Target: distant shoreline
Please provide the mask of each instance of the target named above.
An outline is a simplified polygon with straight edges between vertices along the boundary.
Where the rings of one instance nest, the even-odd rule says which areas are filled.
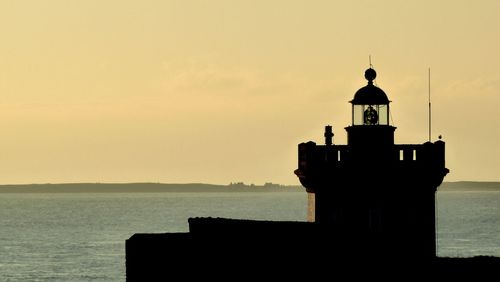
[[[273,192],[305,192],[305,189],[299,185],[283,185],[268,183],[261,185],[249,185],[241,183],[232,183],[228,185],[224,185],[197,183],[185,183],[181,184],[175,183],[63,183],[59,184],[26,184],[0,185],[0,193],[152,193],[175,192]],[[445,182],[439,187],[438,191],[468,191],[472,192],[477,191],[500,191],[500,182],[459,181],[455,182]]]
[[[500,191],[500,182],[484,181],[458,181],[454,182],[443,182],[438,189],[438,191],[469,191],[473,192],[474,191]]]
[[[241,183],[237,183],[226,185],[221,185],[198,183],[174,184],[176,183],[64,183],[62,184],[31,184],[9,185],[0,185],[0,193],[152,193],[175,192],[296,192],[303,191],[301,186],[282,185],[267,183],[264,185],[248,185]]]

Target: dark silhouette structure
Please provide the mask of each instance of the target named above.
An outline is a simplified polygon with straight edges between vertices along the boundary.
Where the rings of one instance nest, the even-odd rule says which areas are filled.
[[[390,125],[389,101],[384,91],[374,85],[375,71],[370,68],[364,73],[369,85],[358,90],[352,101],[352,125],[347,127],[348,145],[336,145],[333,141],[334,134],[331,126],[325,126],[325,145],[318,145],[313,142],[299,143],[298,168],[295,173],[308,192],[310,217],[309,222],[289,222],[261,221],[215,218],[190,218],[188,233],[136,234],[126,241],[126,269],[127,281],[149,281],[188,280],[194,278],[240,281],[253,279],[259,281],[305,278],[310,281],[365,278],[394,278],[399,281],[411,278],[463,278],[468,275],[475,278],[500,274],[500,259],[489,257],[461,258],[436,258],[435,193],[448,171],[445,167],[445,143],[441,141],[400,145],[394,144],[395,127]]]
[[[314,211],[315,221],[346,238],[355,238],[355,242],[365,242],[371,247],[367,251],[382,252],[386,255],[402,256],[406,254],[430,258],[436,256],[435,201],[435,192],[449,170],[445,166],[445,143],[441,140],[419,144],[394,144],[395,127],[390,125],[389,99],[383,90],[373,84],[377,72],[370,67],[364,74],[369,83],[357,91],[352,101],[352,125],[346,127],[348,145],[333,145],[333,134],[331,125],[325,127],[325,145],[318,145],[313,142],[299,144],[299,166],[295,173],[310,195],[310,211]],[[314,219],[311,213],[310,220]]]

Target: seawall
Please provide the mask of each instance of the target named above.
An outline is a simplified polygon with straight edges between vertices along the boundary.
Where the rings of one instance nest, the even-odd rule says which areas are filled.
[[[500,273],[500,258],[494,257],[453,258],[431,257],[416,257],[404,252],[395,255],[368,243],[359,242],[360,238],[343,238],[331,230],[327,230],[316,224],[305,222],[284,222],[241,220],[217,218],[190,218],[189,223],[190,231],[186,233],[136,234],[126,241],[126,269],[127,281],[149,281],[154,280],[165,281],[177,277],[187,280],[197,278],[240,281],[252,278],[261,281],[272,279],[295,279],[299,277],[309,277],[311,282],[321,278],[349,277],[349,280],[368,276],[375,278],[431,278],[462,279],[469,276],[476,281],[482,277],[497,277]]]

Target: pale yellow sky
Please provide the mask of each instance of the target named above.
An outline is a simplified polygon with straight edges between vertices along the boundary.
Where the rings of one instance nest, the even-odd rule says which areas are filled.
[[[427,138],[427,69],[432,68],[433,139],[442,134],[447,144],[447,166],[451,171],[446,180],[500,180],[500,115],[497,110],[500,104],[500,1],[419,0],[411,1],[257,1],[218,1],[44,0],[0,1],[0,183],[117,182],[143,181],[154,182],[200,182],[225,184],[230,182],[299,184],[293,172],[297,165],[296,144],[310,140],[322,143],[324,125],[334,125],[336,143],[346,143],[344,127],[350,124],[350,101],[357,89],[367,84],[363,77],[369,54],[378,73],[377,85],[385,90],[391,100],[397,143],[424,143]]]

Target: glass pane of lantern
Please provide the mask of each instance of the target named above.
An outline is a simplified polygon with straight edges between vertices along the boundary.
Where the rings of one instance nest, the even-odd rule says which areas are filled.
[[[353,125],[363,125],[363,113],[364,105],[353,105]]]
[[[388,106],[389,105],[379,105],[379,124],[384,125],[389,125]]]

